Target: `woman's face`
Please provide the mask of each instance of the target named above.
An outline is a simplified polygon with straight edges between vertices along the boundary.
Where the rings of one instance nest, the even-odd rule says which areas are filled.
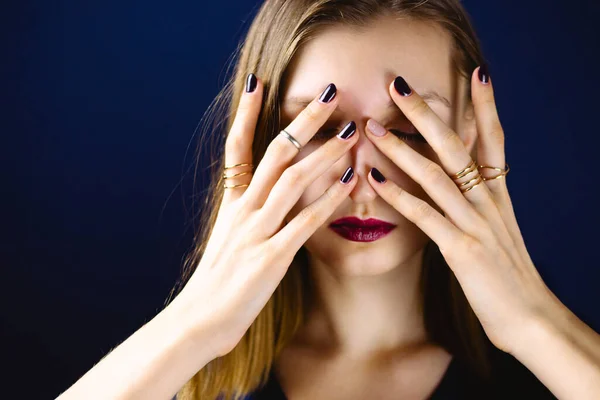
[[[370,275],[384,273],[415,257],[429,240],[423,232],[378,195],[366,179],[370,169],[375,166],[387,178],[414,195],[428,202],[441,212],[419,185],[376,148],[364,133],[365,122],[371,117],[389,129],[394,129],[409,134],[418,134],[413,126],[404,116],[397,106],[390,106],[389,84],[400,74],[420,94],[430,93],[427,102],[443,121],[459,133],[470,151],[474,140],[472,119],[464,119],[467,82],[453,70],[451,63],[451,40],[449,34],[439,27],[415,21],[390,18],[380,18],[361,29],[345,26],[334,26],[322,32],[299,51],[290,66],[284,88],[282,102],[282,127],[286,126],[302,109],[330,83],[337,85],[338,107],[328,121],[309,143],[303,147],[293,162],[301,160],[338,132],[348,121],[355,121],[360,135],[358,143],[309,186],[287,217],[287,222],[316,199],[341,176],[348,166],[353,166],[358,181],[350,196],[341,203],[325,224],[318,229],[305,245],[313,261],[318,261],[333,269],[333,273],[345,275]],[[329,227],[330,222],[345,216],[354,216],[361,219],[376,218],[397,225],[389,234],[374,241],[362,242],[345,239]],[[405,140],[417,151],[429,159],[440,162],[427,142]]]

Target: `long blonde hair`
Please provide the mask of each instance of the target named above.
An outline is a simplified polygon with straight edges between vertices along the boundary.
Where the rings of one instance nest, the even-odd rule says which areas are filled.
[[[253,162],[257,166],[271,141],[280,130],[280,92],[287,68],[296,52],[323,28],[338,24],[364,26],[375,18],[388,15],[400,16],[437,24],[448,31],[453,40],[452,56],[453,68],[470,82],[471,72],[484,61],[478,40],[466,12],[458,0],[266,0],[258,12],[241,46],[234,54],[235,70],[232,78],[215,99],[208,111],[202,133],[214,133],[208,138],[201,136],[197,152],[197,166],[203,152],[207,150],[215,157],[211,161],[211,177],[193,247],[185,260],[181,279],[171,293],[167,302],[185,285],[201,258],[215,222],[217,210],[223,195],[224,140],[231,126],[247,74],[252,72],[262,79],[264,86],[263,104],[257,124],[253,144]],[[266,382],[275,359],[303,323],[311,296],[311,288],[307,273],[307,254],[303,246],[296,255],[287,273],[272,296],[237,346],[229,353],[212,361],[194,375],[178,393],[177,399],[192,400],[237,399],[253,391]],[[421,289],[426,330],[432,341],[442,346],[457,358],[462,359],[485,380],[490,376],[486,350],[486,337],[461,288],[442,256],[436,244],[430,240],[424,250]],[[470,84],[466,91],[470,99]]]

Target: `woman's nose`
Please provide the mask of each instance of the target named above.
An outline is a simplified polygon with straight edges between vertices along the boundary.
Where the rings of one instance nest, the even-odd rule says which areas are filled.
[[[372,187],[368,181],[368,175],[371,169],[383,155],[367,137],[363,127],[357,127],[360,131],[360,137],[357,143],[350,150],[351,160],[355,175],[355,179],[358,178],[358,182],[350,193],[350,197],[354,202],[361,203],[367,203],[372,201],[378,197],[377,193]]]

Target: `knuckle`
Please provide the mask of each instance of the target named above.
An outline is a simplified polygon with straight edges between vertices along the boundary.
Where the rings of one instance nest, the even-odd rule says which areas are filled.
[[[236,199],[232,204],[235,204],[235,206],[239,216],[236,220],[245,220],[250,215],[253,210],[252,206],[250,204],[246,199],[247,199],[247,192],[245,191],[240,198]]]
[[[437,163],[433,162],[428,162],[424,169],[424,174],[426,181],[434,183],[439,182],[446,179],[448,177],[444,171]]]
[[[244,136],[240,133],[242,132],[231,130],[227,137],[226,144],[226,151],[231,152],[238,152],[246,148],[246,140]]]
[[[484,97],[481,101],[483,105],[487,107],[491,107],[495,108],[496,106],[495,100],[494,96],[490,93],[489,95],[485,96]]]
[[[319,107],[313,102],[309,104],[308,104],[306,108],[302,111],[303,118],[307,120],[308,122],[312,122],[318,120],[320,113]]]
[[[480,241],[476,238],[472,236],[468,235],[467,235],[463,238],[462,245],[462,249],[463,247],[464,254],[475,255],[480,254],[482,251],[482,246]]]
[[[281,137],[281,135],[277,135],[271,142],[268,147],[267,151],[271,157],[277,157],[282,154],[285,154],[287,150],[288,144],[283,140],[286,140]]]
[[[417,117],[424,117],[429,111],[429,107],[425,101],[421,99],[419,99],[411,108],[411,113],[415,115]]]
[[[392,185],[392,189],[391,190],[392,194],[392,198],[395,198],[397,202],[398,201],[402,201],[404,196],[405,196],[409,193],[397,185]]]
[[[297,167],[291,167],[284,171],[282,178],[289,186],[294,186],[299,185],[303,183],[303,176],[305,175],[301,173]]]
[[[474,234],[475,232],[474,238],[481,242],[484,241],[489,240],[495,236],[491,233],[489,225],[485,218],[481,216],[477,216],[476,220],[474,224]]]
[[[302,221],[302,225],[307,226],[313,226],[318,224],[319,222],[319,218],[316,212],[315,211],[313,206],[306,206],[300,213],[300,218]]]
[[[464,149],[464,145],[458,135],[450,127],[446,127],[441,134],[441,147],[443,150],[452,154],[456,154],[461,149],[461,145]]]
[[[232,127],[241,127],[247,125],[247,121],[248,121],[254,117],[253,115],[255,112],[253,105],[248,101],[241,101],[238,105],[233,122]]]
[[[498,122],[491,127],[490,133],[489,135],[496,146],[497,145],[504,146],[504,143],[505,137],[503,129],[500,123]]]
[[[337,196],[336,197],[337,192],[334,187],[329,187],[324,193],[324,199],[328,202],[333,201],[335,200]],[[337,185],[334,186],[337,187]]]
[[[466,254],[468,254],[466,250],[468,246],[475,246],[475,243],[470,243],[473,239],[472,237],[466,234],[462,233],[459,238],[455,241],[453,241],[446,246],[440,246],[439,248],[441,253],[447,261],[451,264],[458,261],[456,257],[462,257]]]
[[[274,244],[271,240],[266,240],[262,245],[260,249],[259,254],[260,259],[263,266],[267,266],[272,264],[275,260],[277,252],[277,248],[274,248]]]
[[[347,143],[341,140],[330,140],[327,142],[317,150],[319,152],[318,157],[320,161],[325,162],[336,159],[339,155],[341,153],[345,151]]]
[[[249,111],[251,111],[253,107],[253,103],[250,98],[245,97],[247,96],[242,96],[242,97],[239,102],[237,110],[237,116],[242,116],[242,117],[247,115]]]
[[[426,202],[422,200],[418,200],[415,206],[414,205],[413,213],[414,217],[419,220],[422,220],[430,218],[433,214],[433,208]]]

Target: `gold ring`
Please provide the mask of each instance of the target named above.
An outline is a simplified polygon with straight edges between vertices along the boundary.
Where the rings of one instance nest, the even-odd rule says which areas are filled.
[[[471,161],[468,166],[456,173],[450,176],[455,182],[462,193],[465,193],[477,186],[483,181],[481,176],[476,166],[475,161]],[[463,183],[458,183],[457,180],[470,174],[474,172],[476,173],[475,178]],[[471,183],[475,183],[473,185],[467,188],[462,187]]]
[[[465,193],[477,186],[482,182],[488,180],[497,179],[501,178],[507,174],[510,169],[507,163],[504,169],[496,167],[480,165],[477,168],[475,161],[472,160],[467,167],[454,174],[450,176],[455,182],[462,193]],[[479,168],[486,168],[493,169],[500,172],[499,174],[493,177],[484,177],[479,173]],[[473,172],[477,173],[474,178],[462,183],[458,183],[457,180],[468,175]],[[474,184],[466,188],[462,187],[472,183]]]
[[[489,180],[502,178],[504,176],[510,171],[510,168],[508,164],[505,164],[505,169],[497,168],[499,167],[486,166],[480,165],[479,168],[487,168],[496,170],[500,172],[501,173],[493,177],[487,177],[489,178],[484,177],[483,180]]]
[[[228,179],[239,176],[249,174],[253,171],[247,171],[245,172],[238,173],[231,175],[227,176],[224,172],[222,178],[224,179]],[[227,170],[235,167],[246,166],[254,167],[252,163],[239,163],[241,164],[237,164],[229,166],[225,166],[223,170]],[[249,184],[241,184],[228,186],[224,184],[225,189],[229,188],[233,188],[249,186]]]

